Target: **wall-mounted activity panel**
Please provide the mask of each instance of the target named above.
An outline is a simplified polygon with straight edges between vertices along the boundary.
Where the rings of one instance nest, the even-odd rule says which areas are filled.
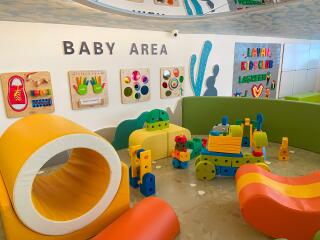
[[[179,97],[183,96],[184,86],[184,68],[182,67],[162,67],[160,71],[160,80],[161,78],[160,85],[161,83],[160,90],[160,94],[162,99],[170,98]]]
[[[106,75],[105,71],[69,71],[69,78],[70,90],[72,105],[72,109],[78,109],[94,107],[105,106],[108,104],[108,92],[106,79]]]
[[[12,72],[10,73],[4,73],[0,75],[6,112],[8,118],[20,117],[35,113],[49,113],[54,112],[54,105],[53,96],[50,73],[48,72]]]
[[[149,69],[145,68],[141,68],[137,69],[122,69],[120,74],[121,80],[121,87],[122,91],[121,93],[122,103],[126,104],[128,103],[132,103],[148,101],[150,98],[150,74]]]

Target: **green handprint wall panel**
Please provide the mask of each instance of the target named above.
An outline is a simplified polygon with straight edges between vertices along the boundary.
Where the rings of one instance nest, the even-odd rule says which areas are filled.
[[[106,75],[105,71],[95,70],[89,70],[87,71],[70,71],[69,74],[70,93],[71,95],[72,109],[76,110],[79,109],[97,107],[106,106],[108,103],[108,93]]]

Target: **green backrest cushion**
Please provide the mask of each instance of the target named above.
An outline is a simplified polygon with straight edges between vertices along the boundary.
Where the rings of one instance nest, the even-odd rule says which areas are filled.
[[[269,141],[281,143],[282,137],[289,137],[289,145],[319,153],[320,153],[320,105],[318,104],[299,102],[280,100],[256,99],[229,97],[185,97],[182,101],[182,122],[183,126],[189,129],[193,135],[207,135],[214,125],[221,122],[221,118],[226,115],[229,117],[229,123],[234,124],[237,119],[241,119],[248,117],[255,120],[257,113],[261,112],[264,116],[263,130],[267,132]]]

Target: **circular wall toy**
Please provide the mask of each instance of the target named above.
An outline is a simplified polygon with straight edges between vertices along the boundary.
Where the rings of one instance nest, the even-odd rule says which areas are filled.
[[[122,93],[121,95],[122,99],[122,103],[126,104],[127,103],[133,103],[147,101],[150,99],[150,86],[149,69],[122,69],[121,72],[121,85]]]
[[[160,71],[160,78],[161,76],[160,85],[160,97],[163,99],[177,97],[183,96],[184,84],[184,68],[182,67],[162,67]]]

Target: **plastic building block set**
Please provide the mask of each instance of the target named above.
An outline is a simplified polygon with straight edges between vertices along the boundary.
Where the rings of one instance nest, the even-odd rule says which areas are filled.
[[[266,168],[268,168],[264,161],[263,150],[268,144],[267,134],[261,130],[262,126],[263,118],[261,114],[258,114],[257,119],[257,128],[253,131],[250,125],[250,136],[243,136],[243,130],[246,125],[242,123],[239,125],[229,125],[227,116],[222,118],[222,123],[213,127],[208,137],[207,147],[202,150],[199,158],[195,162],[196,175],[199,180],[211,180],[217,176],[235,176],[236,173],[239,167],[245,164],[252,163],[258,164]],[[253,147],[251,151],[243,153],[242,148],[244,142],[246,146],[252,144]],[[247,120],[246,123],[251,121]]]

